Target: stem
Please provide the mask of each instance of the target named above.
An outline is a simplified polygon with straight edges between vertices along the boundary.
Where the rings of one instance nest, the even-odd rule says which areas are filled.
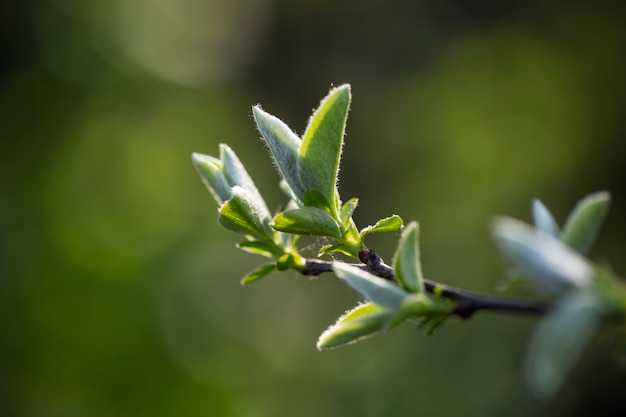
[[[488,296],[471,292],[457,288],[444,285],[424,278],[424,286],[427,292],[446,298],[457,303],[452,313],[464,319],[471,317],[477,310],[489,310],[493,311],[532,314],[545,314],[552,306],[548,303],[544,303],[524,300],[507,297]],[[350,264],[382,278],[393,281],[397,281],[393,268],[386,264],[374,251],[359,251],[359,259],[364,263],[360,264]],[[300,273],[309,276],[316,276],[328,272],[333,272],[332,262],[314,259],[307,259],[305,267]]]

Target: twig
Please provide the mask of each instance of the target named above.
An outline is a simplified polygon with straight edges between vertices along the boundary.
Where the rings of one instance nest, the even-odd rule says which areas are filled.
[[[424,279],[424,287],[428,292],[448,299],[457,303],[452,313],[462,318],[470,318],[477,310],[489,310],[493,311],[532,314],[545,314],[552,306],[548,303],[544,303],[524,300],[508,297],[488,296],[471,292]],[[352,265],[369,272],[376,276],[393,281],[397,281],[393,268],[386,264],[374,251],[359,251],[359,259],[364,263]],[[309,276],[314,276],[333,271],[331,262],[317,259],[307,259],[305,268],[299,273]]]

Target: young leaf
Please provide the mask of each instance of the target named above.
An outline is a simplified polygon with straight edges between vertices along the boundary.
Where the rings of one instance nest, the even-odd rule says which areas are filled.
[[[271,257],[278,256],[282,255],[282,251],[274,244],[259,241],[253,240],[255,241],[247,241],[241,242],[236,246],[247,252],[267,257]]]
[[[253,106],[253,115],[257,126],[264,140],[270,149],[271,155],[281,175],[291,190],[293,195],[300,201],[303,199],[305,190],[300,181],[298,174],[298,159],[299,151],[302,141],[286,124],[276,117],[269,114],[264,111],[258,106]]]
[[[560,235],[559,226],[550,212],[540,200],[534,199],[532,203],[532,210],[534,223],[537,229],[538,229],[549,235],[558,239]]]
[[[504,256],[510,261],[512,266],[520,271],[535,287],[546,292],[556,294],[573,287],[584,287],[590,283],[593,273],[593,267],[583,257],[571,250],[558,240],[519,221],[508,218],[499,218],[494,222],[493,233]]]
[[[384,326],[390,314],[383,308],[377,305],[370,303],[364,303],[347,312],[342,316],[319,337],[317,344],[319,350],[332,348],[356,342],[363,339],[371,336],[380,331]]]
[[[303,202],[305,207],[316,207],[326,211],[332,214],[332,208],[329,201],[323,194],[316,190],[308,190],[304,196]]]
[[[389,281],[371,274],[357,267],[336,261],[332,263],[333,270],[338,277],[343,280],[352,288],[369,301],[384,307],[391,309],[397,308],[408,294],[401,288]]]
[[[225,144],[220,144],[220,157],[223,165],[223,172],[228,184],[232,187],[237,185],[240,186],[249,192],[257,202],[258,207],[264,211],[263,216],[266,217],[270,217],[270,213],[266,206],[265,202],[261,196],[253,181],[247,172],[244,166],[231,148]]]
[[[561,240],[571,248],[581,253],[586,253],[591,246],[597,235],[600,227],[607,213],[610,201],[610,194],[607,192],[599,192],[588,196],[581,200],[569,216],[565,223],[561,237]]]
[[[350,220],[354,212],[358,205],[359,200],[356,198],[352,198],[346,202],[342,207],[340,213],[340,219],[345,229],[347,229],[350,225]]]
[[[396,309],[390,317],[387,324],[388,328],[393,328],[410,318],[417,318],[424,323],[436,318],[448,318],[452,313],[452,305],[438,298],[433,298],[424,293],[416,293],[406,296],[399,308]]]
[[[346,121],[350,102],[350,86],[346,84],[330,91],[311,118],[304,134],[299,153],[298,166],[298,174],[300,181],[306,190],[317,190],[331,203],[333,210],[337,211],[336,186]]]
[[[306,235],[315,235],[332,237],[337,239],[341,237],[341,232],[339,226],[333,218],[324,210],[314,207],[302,207],[304,208],[285,211],[279,214],[275,217],[271,226],[276,230],[287,233]]]
[[[266,264],[259,267],[247,274],[240,282],[243,285],[256,281],[268,275],[269,274],[278,270],[274,263],[269,263],[271,264]]]
[[[418,292],[420,293],[424,291],[423,286],[423,278],[421,269],[421,265],[419,249],[419,227],[417,222],[411,222],[404,230],[401,236],[398,247],[395,254],[393,264],[396,276],[401,285],[408,291],[414,293]]]
[[[233,197],[221,206],[218,213],[218,222],[224,227],[232,231],[253,236],[263,240],[271,239],[274,232],[269,227],[269,218],[265,217],[264,209],[255,198],[246,190],[239,186],[232,187]]]
[[[573,292],[566,296],[548,316],[540,322],[529,347],[525,371],[528,382],[531,388],[540,399],[547,399],[558,390],[569,374],[594,333],[598,325],[606,315],[604,303],[596,297],[592,291],[584,290]]]
[[[224,175],[222,169],[222,162],[218,159],[210,156],[197,153],[192,153],[192,160],[198,173],[218,204],[222,204],[226,201],[233,197],[230,187]]]
[[[280,257],[276,263],[278,270],[283,271],[292,269],[293,270],[301,270],[305,267],[306,261],[300,255],[290,253],[286,253]]]
[[[382,219],[376,222],[373,226],[371,225],[366,227],[361,230],[360,235],[361,238],[365,237],[367,234],[376,232],[380,233],[385,232],[391,232],[400,230],[403,226],[403,221],[400,216],[396,215],[392,215],[392,216]]]
[[[326,245],[319,249],[318,254],[319,257],[333,253],[341,253],[348,256],[355,257],[356,255],[353,247],[340,243],[336,243],[338,244]]]

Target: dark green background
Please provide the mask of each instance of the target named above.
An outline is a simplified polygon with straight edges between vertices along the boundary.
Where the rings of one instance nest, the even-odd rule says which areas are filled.
[[[239,279],[263,260],[234,249],[237,237],[216,225],[216,206],[191,165],[190,152],[217,154],[219,142],[226,142],[238,153],[272,208],[285,201],[250,114],[257,102],[301,133],[312,110],[332,85],[351,82],[353,94],[340,181],[342,198],[359,197],[361,204],[354,217],[361,227],[393,213],[421,222],[424,271],[429,278],[477,291],[491,292],[504,273],[489,235],[489,222],[498,213],[529,219],[530,199],[540,197],[562,221],[571,206],[586,193],[603,189],[613,192],[614,203],[593,259],[609,262],[620,273],[626,269],[623,213],[626,207],[624,176],[626,32],[624,9],[618,2],[303,0],[96,0],[12,1],[0,5],[0,415],[9,417],[158,416],[476,416],[581,415],[606,409],[619,413],[622,401],[611,396],[612,386],[623,391],[624,375],[595,375],[597,361],[581,368],[571,387],[547,408],[536,405],[522,386],[521,371],[525,345],[535,320],[482,314],[465,323],[455,321],[429,339],[408,326],[361,344],[322,353],[315,350],[316,337],[340,314],[357,303],[358,297],[329,275],[312,280],[290,273],[276,274],[259,283],[241,288]],[[396,236],[372,236],[368,244],[390,261]]]

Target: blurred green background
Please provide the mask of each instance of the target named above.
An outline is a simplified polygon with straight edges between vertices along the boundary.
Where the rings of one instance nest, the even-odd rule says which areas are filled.
[[[355,219],[361,227],[393,213],[421,222],[424,270],[428,277],[476,291],[492,292],[503,271],[487,229],[495,213],[529,219],[530,199],[540,197],[562,220],[574,203],[587,193],[607,188],[615,200],[593,258],[608,262],[620,273],[626,272],[624,161],[626,86],[626,29],[623,6],[619,2],[304,0],[8,0],[0,8],[0,416],[97,416],[481,416],[582,415],[608,408],[623,411],[623,400],[611,393],[624,387],[626,379],[608,360],[592,355],[569,387],[551,405],[537,406],[524,389],[521,372],[526,342],[535,319],[482,314],[465,323],[454,322],[429,339],[408,326],[358,345],[321,353],[315,350],[316,337],[359,298],[329,275],[310,280],[291,273],[273,275],[259,283],[241,288],[239,279],[263,260],[234,249],[238,237],[217,226],[215,204],[191,165],[190,152],[217,154],[219,142],[226,142],[238,153],[272,208],[285,201],[250,114],[256,102],[301,133],[312,110],[332,85],[350,82],[354,90],[339,187],[343,198],[360,197]],[[373,236],[368,244],[390,261],[397,236]]]

